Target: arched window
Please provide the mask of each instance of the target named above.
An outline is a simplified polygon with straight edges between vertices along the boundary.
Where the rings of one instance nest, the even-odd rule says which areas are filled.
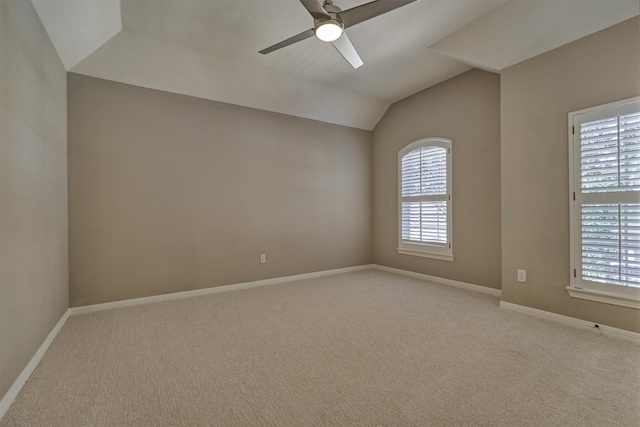
[[[420,256],[453,261],[452,230],[451,140],[433,137],[415,141],[399,151],[398,159],[399,181],[399,212],[398,251],[403,254]]]

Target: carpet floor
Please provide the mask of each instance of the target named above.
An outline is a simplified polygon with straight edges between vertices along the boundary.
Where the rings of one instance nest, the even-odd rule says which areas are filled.
[[[640,346],[635,343],[498,308],[497,297],[374,270],[365,271],[71,316],[2,421],[0,426],[321,426],[325,425],[448,426],[640,426]]]

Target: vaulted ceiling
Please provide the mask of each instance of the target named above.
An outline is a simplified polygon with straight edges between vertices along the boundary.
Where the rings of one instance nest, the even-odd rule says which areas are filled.
[[[68,71],[129,84],[370,130],[374,127],[392,103],[475,67],[495,72],[638,15],[639,0],[421,0],[345,30],[365,64],[354,70],[332,46],[313,37],[266,55],[258,54],[260,50],[312,27],[314,22],[299,0],[31,0]],[[334,0],[344,10],[371,0]]]

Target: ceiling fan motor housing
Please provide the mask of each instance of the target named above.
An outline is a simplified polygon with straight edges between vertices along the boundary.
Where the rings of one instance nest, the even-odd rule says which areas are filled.
[[[324,23],[327,21],[332,21],[336,23],[344,29],[344,25],[339,15],[339,13],[343,11],[337,6],[333,5],[332,0],[326,0],[323,5],[324,9],[331,18],[322,18],[314,20],[314,28],[318,29],[317,28],[320,23]]]

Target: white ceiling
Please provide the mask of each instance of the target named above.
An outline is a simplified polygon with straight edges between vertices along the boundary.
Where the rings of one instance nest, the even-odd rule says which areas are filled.
[[[475,67],[497,72],[507,67],[638,15],[640,4],[639,0],[421,0],[348,29],[348,35],[365,64],[355,71],[332,46],[312,38],[263,56],[258,51],[312,27],[313,20],[298,0],[31,0],[67,70],[76,73],[157,89],[369,130],[373,129],[390,104]],[[368,2],[364,0],[334,0],[343,10]]]
[[[45,25],[48,34],[67,70],[69,70],[92,53],[111,38],[122,31],[120,2],[116,0],[66,0],[62,1],[50,0],[31,0],[34,7]]]

